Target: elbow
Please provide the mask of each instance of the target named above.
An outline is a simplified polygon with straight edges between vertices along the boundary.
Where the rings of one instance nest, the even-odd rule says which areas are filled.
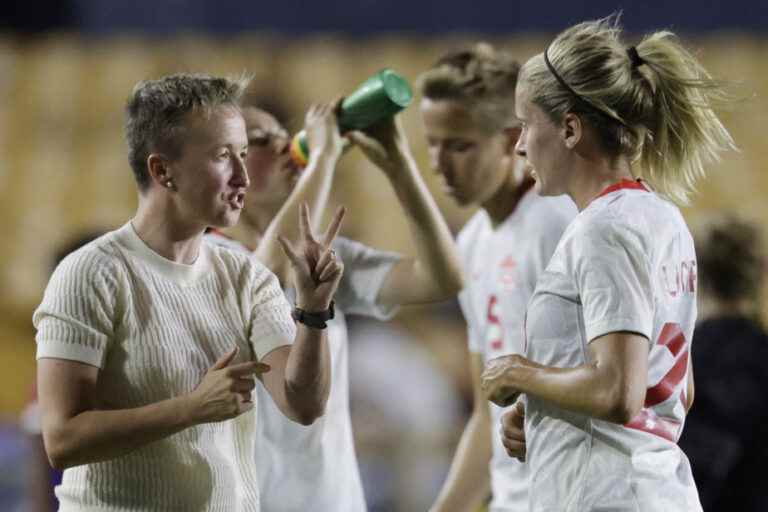
[[[293,420],[298,423],[304,426],[310,426],[318,419],[324,415],[325,411],[325,400],[321,403],[315,404],[304,404],[303,406],[294,408]]]
[[[70,449],[67,448],[64,443],[57,441],[57,437],[61,437],[53,433],[48,434],[44,433],[44,445],[47,458],[51,467],[59,471],[62,471],[76,465],[73,460],[73,455]]]
[[[289,386],[289,390],[288,397],[290,406],[287,416],[292,420],[304,426],[309,426],[325,414],[326,406],[329,393],[329,389],[322,393],[319,393],[314,396],[308,396],[315,393],[302,392]]]
[[[632,421],[642,410],[644,399],[644,390],[639,391],[628,388],[626,388],[612,393],[605,404],[604,413],[602,419],[614,423],[623,425]]]

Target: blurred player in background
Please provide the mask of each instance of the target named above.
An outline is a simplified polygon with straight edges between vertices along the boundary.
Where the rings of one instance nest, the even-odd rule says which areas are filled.
[[[332,246],[345,269],[336,298],[336,318],[328,322],[333,381],[325,416],[307,428],[275,416],[274,405],[265,400],[258,400],[257,443],[255,453],[264,510],[285,512],[310,510],[343,512],[362,511],[366,508],[353,441],[349,411],[348,344],[345,314],[355,314],[384,319],[390,318],[401,305],[428,303],[452,298],[462,287],[462,277],[451,234],[419,173],[399,124],[390,118],[364,133],[354,132],[348,136],[389,179],[409,223],[417,256],[411,257],[375,249],[345,238],[338,238]],[[300,204],[308,203],[314,218],[319,219],[325,209],[343,144],[336,118],[338,103],[314,106],[307,113],[305,126],[311,150],[308,165],[296,183],[298,170],[289,160],[287,132],[272,115],[251,105],[244,106],[249,142],[247,165],[252,184],[241,222],[233,229],[209,235],[211,242],[226,244],[239,243],[243,251],[257,247],[256,257],[274,271],[288,289],[289,268],[277,242],[276,233],[295,233],[296,212]],[[256,394],[266,393],[259,385]],[[264,228],[269,218],[271,222],[265,233]],[[391,368],[395,379],[398,368]]]
[[[252,259],[237,252],[201,243],[207,226],[230,227],[238,220],[249,183],[245,164],[248,142],[239,102],[247,81],[181,74],[139,83],[128,102],[126,130],[130,161],[139,189],[139,205],[134,219],[67,256],[55,270],[33,320],[37,329],[38,391],[46,451],[53,466],[64,471],[62,485],[55,490],[63,510],[171,510],[258,511],[260,507],[253,452],[255,429],[252,394],[258,374],[283,415],[308,425],[323,413],[330,385],[330,363],[325,331],[293,322],[290,308],[274,275]],[[320,243],[311,236],[305,211],[299,241],[283,243],[294,268],[298,307],[311,314],[327,312],[343,269],[329,248],[342,219],[338,215]]]
[[[768,458],[768,400],[765,393],[768,388],[768,335],[759,321],[761,293],[765,282],[766,256],[758,226],[732,216],[722,216],[709,222],[705,228],[695,233],[700,287],[699,304],[700,320],[695,329],[696,351],[693,367],[697,382],[695,406],[686,419],[686,427],[679,444],[690,460],[704,510],[713,512],[733,510],[752,512],[768,510],[768,489],[765,485],[765,462]]]
[[[526,459],[530,469],[530,510],[587,511],[605,510],[680,511],[701,510],[689,462],[676,443],[694,395],[689,356],[696,314],[696,259],[693,240],[677,207],[669,199],[686,200],[696,179],[704,175],[704,164],[734,144],[712,107],[723,92],[692,55],[668,31],[648,35],[636,46],[625,46],[615,17],[572,26],[523,66],[516,94],[516,109],[523,126],[516,150],[530,162],[541,195],[569,194],[581,211],[565,232],[526,309],[526,356],[506,356],[491,361],[483,374],[483,386],[493,402],[507,404],[524,392],[526,400],[504,415],[504,442],[511,455]],[[636,171],[651,184],[634,178]]]
[[[471,374],[474,386],[474,405],[445,484],[432,509],[436,511],[475,511],[492,494],[490,511],[527,510],[528,481],[526,465],[507,456],[498,434],[498,427],[503,408],[488,403],[482,393],[480,376],[486,361],[501,355],[523,353],[523,328],[525,307],[565,228],[577,212],[570,198],[542,198],[533,189],[533,181],[524,167],[525,161],[515,155],[514,148],[520,134],[520,126],[514,115],[514,93],[520,65],[508,55],[486,44],[480,44],[470,49],[445,55],[420,78],[421,110],[432,166],[442,177],[447,191],[460,205],[481,207],[459,234],[458,244],[467,283],[460,295],[460,302],[468,327]]]

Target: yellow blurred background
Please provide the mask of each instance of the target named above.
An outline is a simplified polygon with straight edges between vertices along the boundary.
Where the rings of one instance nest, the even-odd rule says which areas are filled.
[[[324,101],[353,90],[358,83],[383,67],[392,67],[412,81],[442,53],[476,40],[470,36],[434,39],[395,37],[354,41],[324,37],[296,40],[268,36],[240,37],[226,40],[195,37],[158,40],[114,37],[87,40],[67,35],[51,35],[31,40],[0,39],[0,208],[4,232],[0,246],[0,359],[3,369],[0,385],[0,416],[16,416],[29,397],[35,369],[35,347],[31,316],[40,299],[53,263],[54,252],[64,243],[87,231],[112,229],[125,223],[136,207],[135,185],[127,162],[122,130],[124,103],[136,81],[181,71],[228,75],[253,72],[259,93],[278,100],[289,108],[289,128],[299,130],[305,109],[313,102]],[[753,219],[768,219],[768,178],[765,171],[768,153],[763,124],[768,115],[768,41],[730,33],[687,41],[712,73],[731,82],[738,100],[723,116],[741,150],[712,165],[692,205],[683,211],[693,225],[710,211],[728,210]],[[385,178],[353,152],[346,157],[338,174],[334,200],[349,207],[344,234],[375,246],[410,253],[409,233]],[[474,212],[457,208],[441,190],[438,178],[429,170],[416,102],[403,115],[403,123],[426,179],[454,232]],[[507,49],[523,61],[546,45],[547,35],[489,41]],[[425,327],[419,315],[405,310],[402,322],[425,342],[439,344],[445,335],[460,336],[461,329],[439,330]],[[442,364],[458,374],[465,371],[460,341],[445,346]]]

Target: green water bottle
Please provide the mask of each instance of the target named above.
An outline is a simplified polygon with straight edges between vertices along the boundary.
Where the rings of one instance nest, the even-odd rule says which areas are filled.
[[[413,95],[411,87],[404,78],[391,69],[384,69],[369,78],[352,93],[343,100],[339,114],[339,126],[342,133],[347,131],[364,129],[387,117],[393,116],[407,107],[411,102]],[[295,163],[301,166],[306,166],[309,156],[309,148],[306,134],[303,129],[293,137],[290,148],[291,156]]]

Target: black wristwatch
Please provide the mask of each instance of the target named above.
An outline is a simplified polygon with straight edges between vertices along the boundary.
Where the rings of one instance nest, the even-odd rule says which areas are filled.
[[[335,317],[334,301],[332,300],[327,310],[316,312],[308,312],[298,307],[294,307],[292,313],[292,317],[295,321],[303,324],[309,327],[317,329],[325,329],[327,326],[327,321]]]

